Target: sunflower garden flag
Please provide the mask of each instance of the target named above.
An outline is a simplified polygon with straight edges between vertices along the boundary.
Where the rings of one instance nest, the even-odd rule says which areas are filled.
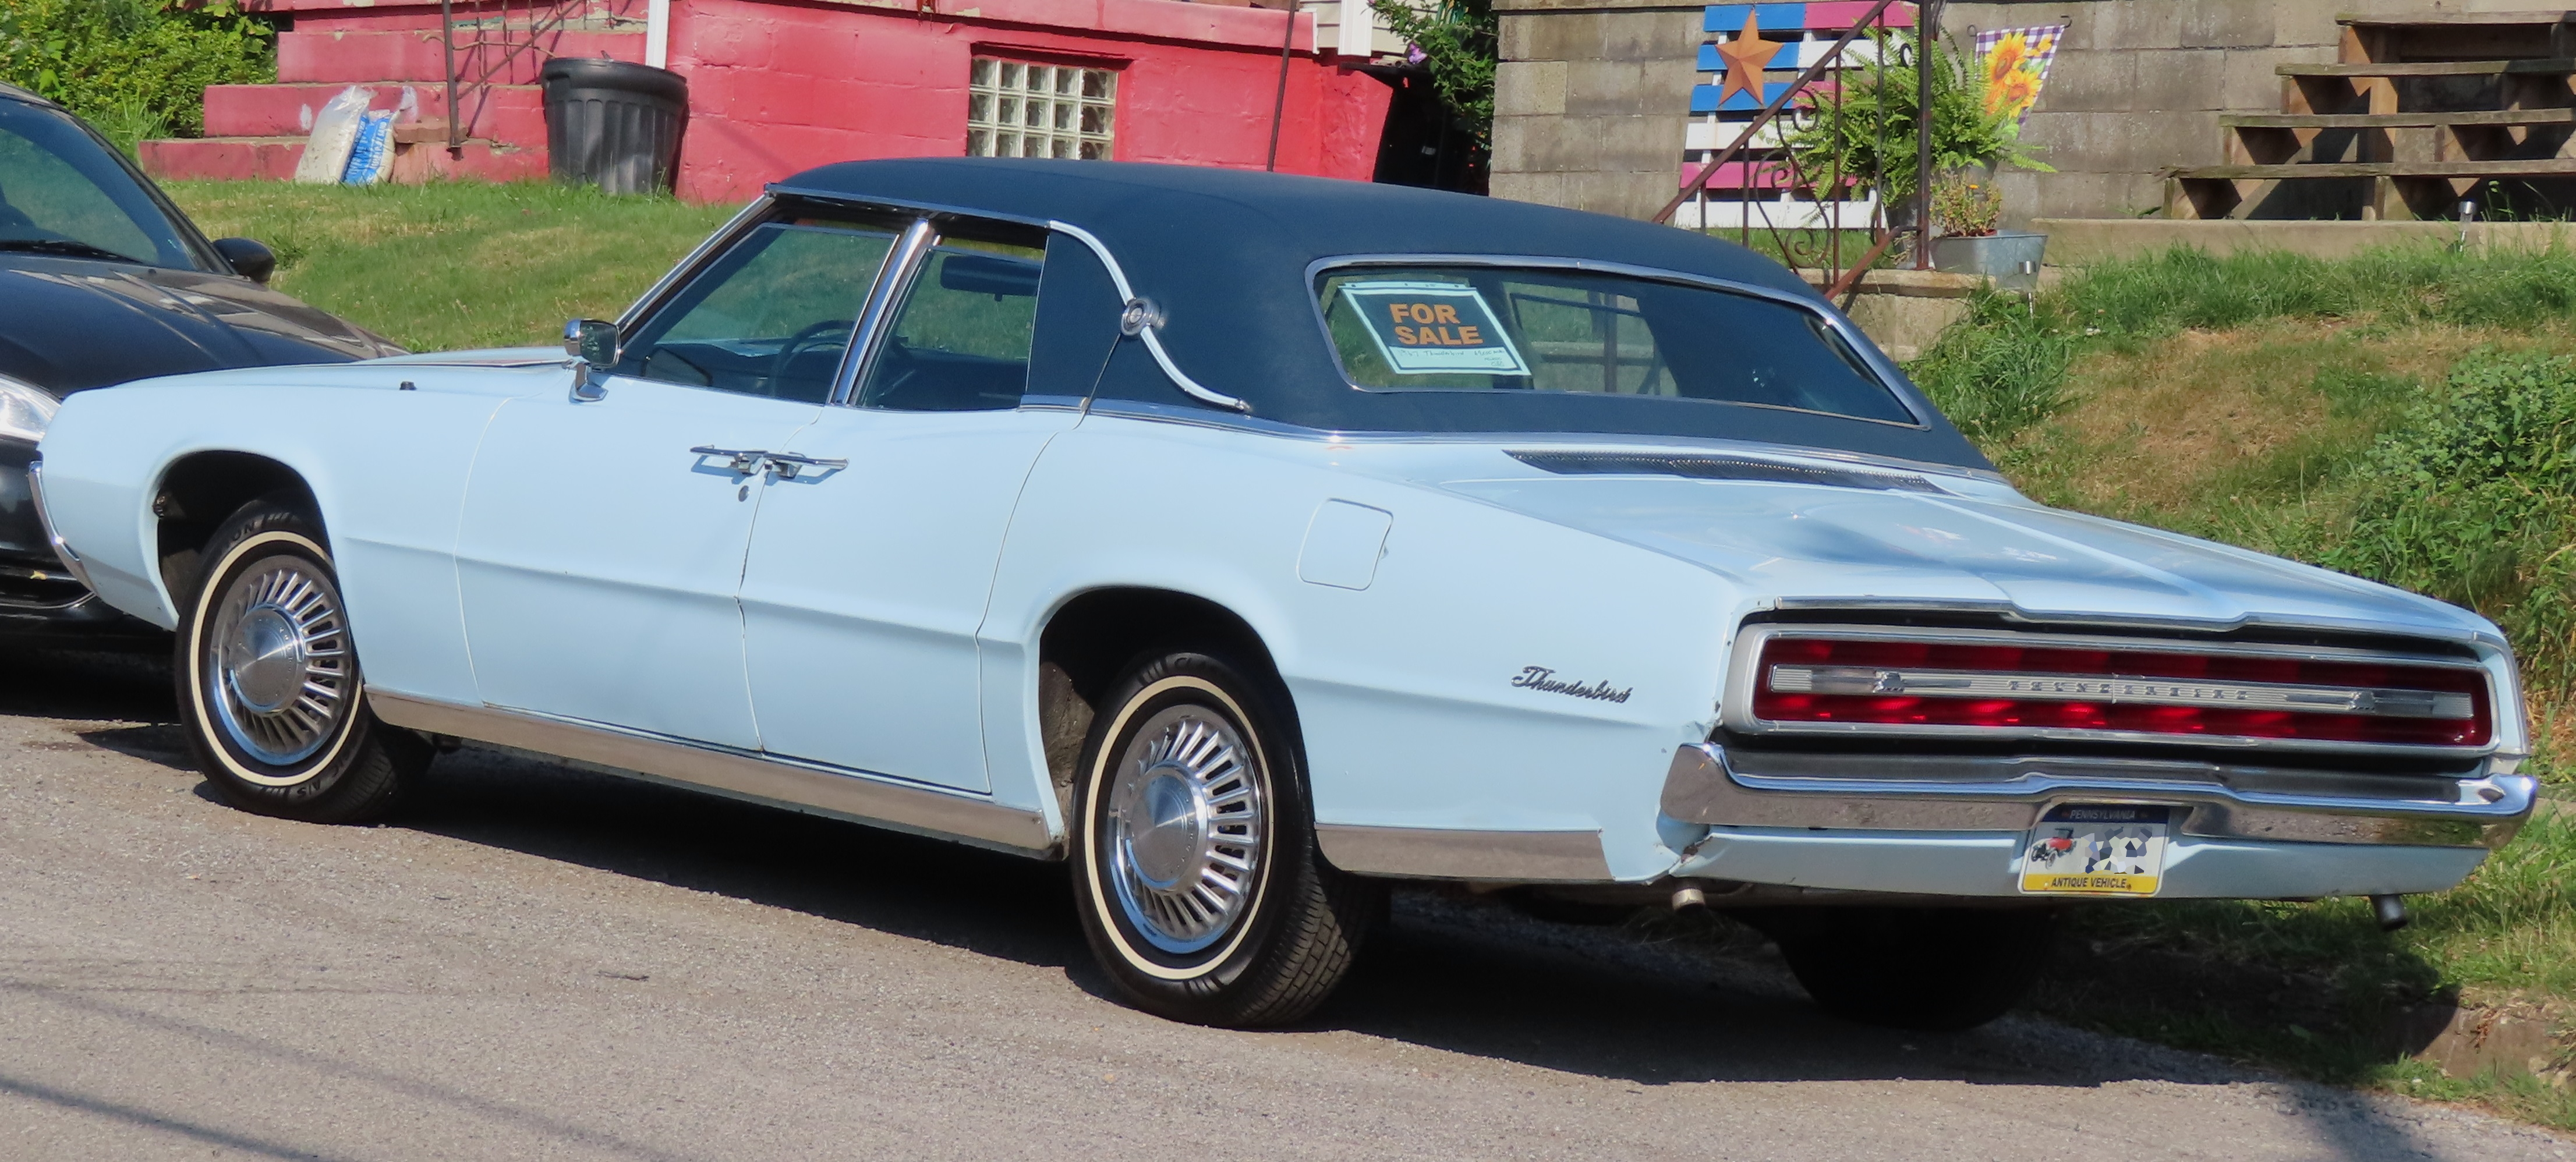
[[[2036,102],[2065,25],[2057,25],[1987,31],[1977,34],[1976,45],[1986,85],[1985,106],[1987,113],[2009,113],[2021,122]]]

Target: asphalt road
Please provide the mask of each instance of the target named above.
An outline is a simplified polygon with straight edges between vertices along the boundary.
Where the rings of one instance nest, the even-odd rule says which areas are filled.
[[[1718,962],[1427,895],[1400,897],[1396,923],[1339,999],[1304,1027],[1256,1034],[1173,1025],[1117,1006],[1088,962],[1057,868],[470,751],[442,759],[425,791],[393,826],[331,829],[250,817],[216,804],[182,756],[161,675],[144,663],[0,654],[0,1159],[297,1158],[1161,1158],[2118,1159],[2511,1159],[2576,1157],[2570,1142],[2470,1113],[2241,1076],[2206,1060],[2016,1019],[1958,1036],[1896,1035],[1818,1016],[1764,953]]]

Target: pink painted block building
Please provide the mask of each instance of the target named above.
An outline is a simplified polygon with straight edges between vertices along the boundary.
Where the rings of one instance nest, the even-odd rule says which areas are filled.
[[[1269,154],[1285,38],[1289,49],[1277,151],[1280,171],[1363,180],[1375,176],[1392,98],[1417,96],[1421,84],[1390,69],[1404,46],[1367,21],[1363,0],[1326,0],[1296,13],[1240,3],[1169,0],[687,0],[455,1],[459,90],[449,109],[445,42],[437,0],[251,0],[250,6],[284,18],[277,84],[208,88],[205,138],[144,143],[146,167],[165,177],[282,178],[291,175],[314,113],[347,84],[368,85],[380,110],[409,104],[417,113],[397,130],[397,181],[448,175],[506,179],[544,175],[547,144],[537,70],[553,55],[661,62],[688,78],[691,104],[678,181],[681,196],[704,201],[742,200],[770,181],[818,164],[850,159],[1000,153],[1261,168]]]

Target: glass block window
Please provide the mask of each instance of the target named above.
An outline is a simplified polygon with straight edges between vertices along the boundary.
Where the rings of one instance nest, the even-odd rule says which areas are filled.
[[[979,57],[972,59],[967,154],[974,156],[1104,159],[1111,158],[1117,73],[1109,70]]]

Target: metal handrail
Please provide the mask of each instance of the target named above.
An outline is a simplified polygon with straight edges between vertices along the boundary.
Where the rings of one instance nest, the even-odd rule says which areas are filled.
[[[1704,194],[1706,182],[1724,166],[1744,156],[1762,130],[1783,115],[1830,71],[1844,68],[1844,52],[1865,31],[1883,27],[1884,15],[1899,0],[1878,0],[1775,98],[1769,101],[1728,146],[1716,152],[1650,220],[1668,224],[1681,206]],[[1840,209],[1826,229],[1825,270],[1832,275],[1824,294],[1837,301],[1847,296],[1898,235],[1884,223],[1885,203],[1883,198],[1870,215],[1871,246],[1849,268],[1842,268]],[[1915,192],[1919,204],[1913,232],[1918,259],[1928,253],[1930,169],[1928,101],[1918,100],[1917,119],[1919,138]],[[1928,90],[1932,55],[1926,48],[1937,36],[1937,0],[1924,0],[1917,4],[1916,63],[1920,83]],[[1853,175],[1834,172],[1822,182],[1804,182],[1810,188],[1847,188]],[[1766,223],[1787,256],[1792,250],[1776,225]],[[1752,227],[1749,217],[1738,223],[1739,238],[1749,242]],[[1748,208],[1753,204],[1748,185],[1739,194]],[[1837,119],[1843,114],[1839,101],[1832,112]],[[1885,69],[1883,54],[1876,67]]]
[[[458,160],[488,104],[494,78],[505,76],[522,54],[550,57],[563,32],[579,17],[602,12],[614,19],[633,7],[634,0],[440,0],[448,124],[448,152]],[[460,27],[468,34],[461,40]]]

